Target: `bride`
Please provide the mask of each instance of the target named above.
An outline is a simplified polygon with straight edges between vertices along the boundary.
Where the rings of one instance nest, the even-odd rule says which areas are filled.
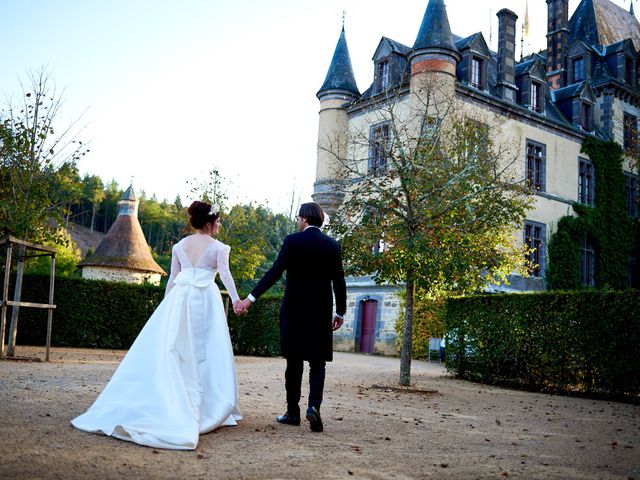
[[[147,322],[111,379],[89,410],[71,421],[72,425],[80,430],[104,434],[150,447],[173,449],[195,449],[200,435],[222,426],[234,425],[242,418],[237,406],[238,397],[234,359],[222,298],[214,279],[218,271],[236,309],[239,298],[229,268],[230,247],[211,237],[218,235],[221,226],[219,209],[204,202],[196,201],[189,208],[190,222],[196,233],[183,239],[173,247],[170,277],[163,300]]]

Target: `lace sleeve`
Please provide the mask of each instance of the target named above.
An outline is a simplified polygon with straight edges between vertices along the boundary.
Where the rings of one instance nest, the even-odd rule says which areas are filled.
[[[231,274],[229,266],[229,261],[230,247],[224,244],[221,249],[217,252],[217,266],[220,277],[233,303],[240,299],[239,298],[232,275]]]
[[[172,250],[172,258],[171,263],[170,274],[165,291],[165,297],[174,286],[175,284],[175,279],[178,274],[181,270],[181,266],[175,250],[176,250],[175,244]]]

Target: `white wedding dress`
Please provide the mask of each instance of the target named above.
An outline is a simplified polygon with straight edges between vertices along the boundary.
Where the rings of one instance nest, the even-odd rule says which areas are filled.
[[[171,273],[165,297],[145,325],[109,382],[89,410],[71,421],[73,426],[84,431],[100,433],[151,447],[171,449],[195,449],[200,435],[222,426],[237,425],[236,421],[242,418],[237,406],[238,395],[234,359],[222,298],[214,279],[218,272],[233,302],[239,299],[229,268],[229,255],[230,247],[208,236],[196,234],[182,240],[173,247]],[[201,252],[198,258],[193,264],[190,259]]]

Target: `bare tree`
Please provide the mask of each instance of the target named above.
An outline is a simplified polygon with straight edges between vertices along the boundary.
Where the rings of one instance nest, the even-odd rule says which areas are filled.
[[[75,174],[77,161],[89,151],[77,138],[77,120],[58,133],[54,125],[63,103],[45,69],[29,73],[29,86],[21,85],[24,94],[20,105],[9,104],[0,114],[0,232],[35,241],[42,241],[56,237],[56,230],[51,224],[50,219],[60,220],[65,196],[63,191],[66,180]]]

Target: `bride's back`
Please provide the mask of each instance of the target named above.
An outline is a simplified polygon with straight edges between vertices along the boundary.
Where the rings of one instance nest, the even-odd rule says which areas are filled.
[[[181,242],[185,253],[192,267],[196,267],[211,244],[216,242],[213,238],[207,235],[197,233],[183,238]]]

